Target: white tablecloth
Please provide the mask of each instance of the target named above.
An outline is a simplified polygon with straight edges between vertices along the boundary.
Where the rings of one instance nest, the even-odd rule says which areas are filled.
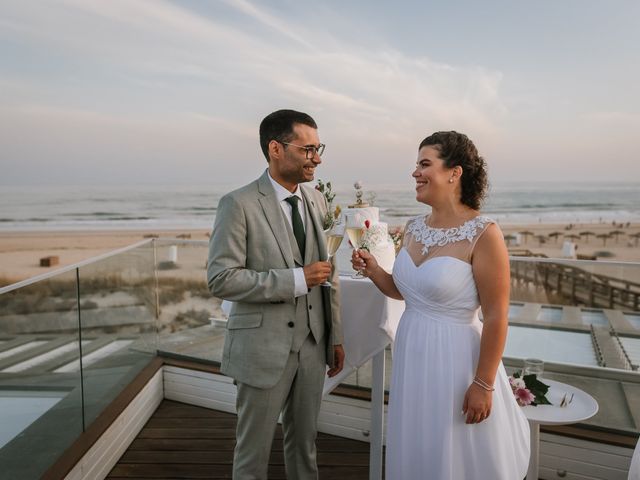
[[[357,368],[365,363],[377,353],[384,349],[393,339],[402,313],[405,307],[404,302],[388,298],[381,293],[369,279],[353,279],[347,276],[340,276],[342,322],[344,335],[344,347],[346,355],[344,368],[342,372],[336,376],[325,381],[324,391],[325,395],[331,391]]]

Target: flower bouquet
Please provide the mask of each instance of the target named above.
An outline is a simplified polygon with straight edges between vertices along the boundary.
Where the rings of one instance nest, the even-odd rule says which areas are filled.
[[[333,201],[336,194],[332,190],[331,182],[324,183],[322,180],[318,179],[316,187],[316,190],[323,194],[327,204],[327,212],[323,220],[323,230],[330,230],[339,221],[341,210],[340,206],[333,207]]]
[[[545,397],[550,387],[537,379],[537,374],[528,374],[521,376],[521,373],[517,372],[509,377],[510,386],[518,404],[518,405],[523,406],[551,405],[551,402]]]

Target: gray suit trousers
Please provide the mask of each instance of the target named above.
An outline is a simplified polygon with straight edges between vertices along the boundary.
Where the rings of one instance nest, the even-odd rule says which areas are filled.
[[[316,343],[310,334],[298,352],[290,352],[284,372],[276,385],[270,388],[258,388],[238,382],[237,408],[238,414],[237,441],[234,453],[233,472],[233,480],[267,480],[267,472],[272,443],[278,418],[281,411],[284,437],[284,453],[287,478],[298,480],[317,480],[316,449],[317,424],[325,375],[325,357],[326,353],[324,342]]]

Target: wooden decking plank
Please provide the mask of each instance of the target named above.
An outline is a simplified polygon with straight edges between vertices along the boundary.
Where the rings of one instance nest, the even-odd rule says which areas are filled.
[[[232,451],[234,448],[234,441],[229,441],[229,439],[159,439],[153,438],[149,439],[137,438],[132,442],[128,450],[137,450],[174,451],[186,451],[193,450],[200,451],[205,450],[212,451],[227,450]]]
[[[227,465],[220,465],[166,464],[159,465],[147,464],[117,464],[107,478],[111,478],[117,476],[129,478],[175,478],[186,479],[190,478],[223,479],[231,478],[231,468]],[[269,479],[286,479],[285,474],[284,467],[278,466],[269,466]]]
[[[139,433],[139,438],[190,438],[194,439],[201,438],[222,438],[235,439],[235,428],[203,428],[181,429],[146,428],[145,428]]]
[[[236,415],[171,401],[165,399],[107,477],[111,480],[151,479],[224,479],[231,478],[236,419]],[[343,480],[368,479],[369,443],[319,433],[317,442],[320,479]],[[282,429],[279,425],[274,439],[269,468],[269,480],[285,479],[284,457],[282,450]]]
[[[205,418],[190,417],[184,418],[167,417],[165,418],[151,418],[144,427],[147,428],[165,428],[163,429],[177,428],[235,428],[236,422],[236,417],[203,417]]]

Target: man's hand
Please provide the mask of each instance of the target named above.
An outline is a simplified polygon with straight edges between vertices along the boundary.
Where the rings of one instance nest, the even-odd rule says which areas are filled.
[[[335,367],[331,368],[327,373],[328,377],[332,377],[338,374],[342,370],[344,365],[345,353],[342,345],[334,345],[334,349]]]
[[[308,288],[311,288],[321,284],[327,281],[331,273],[331,263],[327,261],[320,261],[304,266],[303,269],[306,283]]]

